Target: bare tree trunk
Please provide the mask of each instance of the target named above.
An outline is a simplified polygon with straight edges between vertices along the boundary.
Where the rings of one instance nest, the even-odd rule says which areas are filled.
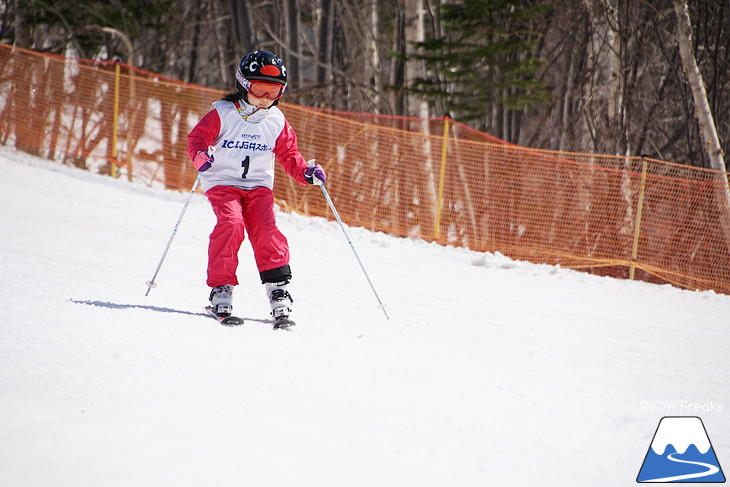
[[[324,64],[319,64],[317,70],[317,82],[323,86],[330,81],[332,61],[332,38],[334,21],[333,0],[320,0],[320,20],[317,51],[318,51],[317,57]]]
[[[368,76],[367,80],[370,88],[372,88],[374,94],[372,98],[373,109],[373,113],[377,114],[381,113],[379,107],[381,103],[380,99],[383,89],[381,76],[382,70],[380,60],[380,53],[378,43],[380,36],[380,30],[378,16],[378,4],[377,0],[368,0],[367,5],[367,13],[369,20],[368,24],[369,28],[366,32],[366,39],[368,56],[367,57],[368,67],[367,65]]]
[[[228,4],[231,17],[233,40],[232,46],[235,52],[235,56],[240,56],[256,48],[256,40],[251,13],[253,6],[250,1],[233,0],[229,0]]]
[[[621,66],[619,55],[619,37],[617,33],[618,13],[616,0],[584,0],[590,20],[591,32],[587,48],[588,76],[584,86],[583,129],[581,140],[584,151],[615,153],[616,122],[620,119],[619,114],[621,91],[620,83],[622,78],[620,74]]]
[[[200,14],[200,10],[196,9],[195,8],[193,16],[193,29],[191,42],[192,44],[188,55],[189,61],[187,72],[186,81],[191,83],[195,81],[196,74],[198,69],[198,60],[200,44],[200,32],[202,20]]]
[[[289,49],[295,54],[292,56],[288,56],[286,64],[288,71],[288,81],[291,90],[295,90],[301,86],[302,82],[302,75],[300,67],[300,60],[301,54],[299,41],[300,35],[300,23],[299,14],[300,6],[298,0],[288,0],[288,4],[286,8],[287,14],[287,30]]]
[[[559,150],[566,150],[569,145],[569,139],[572,139],[572,134],[574,133],[573,110],[577,90],[574,81],[577,61],[573,55],[570,55],[570,62],[566,82],[565,90],[563,94],[560,107],[561,109],[561,130],[559,136]]]
[[[721,210],[720,223],[724,230],[726,242],[730,251],[730,190],[725,172],[726,170],[723,155],[711,110],[708,101],[703,79],[692,50],[692,29],[686,0],[674,0],[674,6],[677,18],[677,38],[684,71],[688,80],[694,100],[695,116],[700,127],[700,133],[704,148],[709,158],[711,168],[724,173],[719,175],[723,184],[716,186],[716,193]]]
[[[425,75],[425,69],[422,61],[412,58],[414,51],[413,43],[425,41],[425,33],[424,24],[425,10],[422,0],[405,0],[405,24],[406,52],[410,59],[406,65],[406,84],[409,85],[418,78],[423,78]],[[413,116],[428,117],[428,103],[420,96],[417,98],[409,94],[408,97],[408,115]]]
[[[693,53],[692,40],[692,29],[686,0],[674,0],[674,6],[677,18],[677,38],[684,71],[686,75],[692,92],[695,109],[695,115],[700,127],[700,135],[712,169],[720,171],[726,171],[724,159],[712,113],[710,108],[704,83],[702,76]]]
[[[15,12],[15,36],[14,45],[23,48],[30,49],[32,46],[32,42],[30,34],[30,29],[26,21],[26,8],[31,6],[33,2],[32,0],[15,0],[15,4],[14,8]]]
[[[421,130],[424,135],[423,146],[423,165],[426,178],[426,186],[423,190],[423,200],[428,202],[431,206],[435,223],[438,215],[438,195],[436,174],[438,173],[432,157],[430,127],[428,119],[429,113],[427,101],[421,95],[415,96],[408,92],[407,99],[407,115],[412,116],[423,117]],[[416,79],[425,77],[425,67],[422,61],[413,58],[415,48],[414,44],[425,41],[425,11],[423,0],[405,0],[405,48],[409,59],[406,64],[406,74],[405,85],[410,86]],[[434,237],[439,238],[439,229],[434,226]]]
[[[389,85],[394,88],[391,92],[391,99],[390,104],[393,108],[394,113],[400,115],[405,114],[403,90],[405,83],[404,63],[400,59],[406,53],[405,38],[405,13],[401,3],[399,1],[396,5],[396,14],[393,25],[394,36],[393,36],[392,51],[398,54],[397,56],[391,56]]]

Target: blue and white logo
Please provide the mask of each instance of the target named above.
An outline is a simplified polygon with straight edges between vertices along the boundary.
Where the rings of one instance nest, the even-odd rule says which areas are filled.
[[[692,416],[678,417],[664,416],[660,421],[637,478],[637,482],[656,483],[682,482],[699,483],[724,483],[726,480],[704,426],[700,418]]]

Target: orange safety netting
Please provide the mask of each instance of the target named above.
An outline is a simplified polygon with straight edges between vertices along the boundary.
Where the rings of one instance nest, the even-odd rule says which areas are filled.
[[[281,103],[281,107],[298,135],[301,153],[325,166],[328,176],[328,190],[343,220],[350,225],[482,251],[498,251],[513,258],[586,270],[599,274],[669,283],[692,289],[710,289],[730,294],[730,211],[727,173],[649,159],[544,151],[511,145],[446,118],[430,119],[347,113]],[[118,63],[74,59],[48,55],[0,44],[0,142],[42,157],[155,186],[189,191],[197,174],[185,153],[186,135],[223,92],[185,83]],[[309,215],[332,217],[321,193],[299,185],[278,170],[275,195],[282,208]]]

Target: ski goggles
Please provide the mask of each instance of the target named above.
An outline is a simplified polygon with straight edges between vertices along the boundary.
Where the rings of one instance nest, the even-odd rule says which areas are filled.
[[[258,98],[262,98],[267,95],[272,100],[280,99],[284,92],[285,86],[280,84],[256,80],[249,80],[247,90],[254,96]]]

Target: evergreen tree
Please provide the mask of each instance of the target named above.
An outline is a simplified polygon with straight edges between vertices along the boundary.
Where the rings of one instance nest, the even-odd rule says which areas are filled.
[[[100,28],[109,27],[114,29],[131,39],[139,39],[144,29],[155,31],[164,29],[164,20],[175,4],[175,0],[161,0],[154,2],[138,0],[96,0],[88,1],[81,5],[77,2],[69,0],[20,0],[16,6],[26,22],[35,32],[31,36],[33,44],[29,46],[22,46],[55,53],[65,53],[69,45],[74,47],[81,58],[110,58],[117,54],[126,59],[128,52],[111,52],[110,37]],[[99,52],[105,47],[106,53]]]
[[[458,119],[465,120],[484,119],[484,126],[497,122],[489,120],[497,110],[524,110],[527,106],[545,99],[546,88],[536,75],[541,63],[536,55],[541,36],[539,29],[549,15],[549,9],[544,2],[515,0],[458,0],[443,2],[440,6],[440,32],[434,32],[433,37],[419,44],[419,57],[427,66],[427,78],[416,80],[409,88],[439,102]]]

